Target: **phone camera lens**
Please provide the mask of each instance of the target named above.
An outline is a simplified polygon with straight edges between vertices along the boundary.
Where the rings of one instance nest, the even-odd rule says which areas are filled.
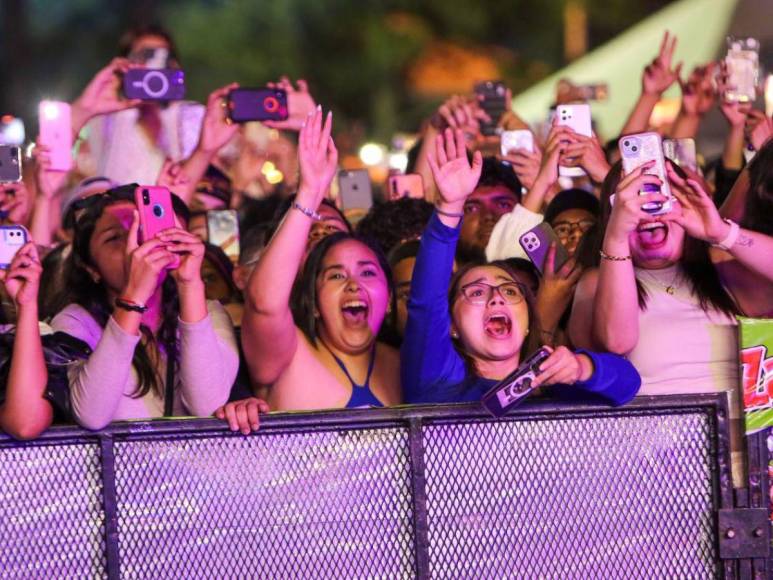
[[[629,141],[624,141],[623,144],[626,147],[628,147],[630,143]]]
[[[636,146],[634,146],[631,148],[633,152],[634,152],[638,151],[638,147]]]
[[[148,190],[143,190],[142,194],[142,198],[143,202],[145,205],[149,205],[150,201],[149,197],[149,193]]]
[[[155,217],[160,218],[164,216],[164,209],[161,205],[157,204],[156,203],[153,207],[153,213]]]

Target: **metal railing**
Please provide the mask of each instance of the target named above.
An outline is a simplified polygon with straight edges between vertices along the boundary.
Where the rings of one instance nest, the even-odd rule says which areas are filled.
[[[425,578],[540,577],[582,578],[729,577],[773,569],[759,550],[742,555],[724,544],[722,514],[736,517],[729,465],[727,403],[722,395],[695,395],[672,397],[641,397],[622,408],[529,402],[501,421],[489,418],[476,404],[270,415],[263,418],[260,431],[247,437],[229,432],[222,422],[208,418],[119,423],[97,433],[69,427],[53,428],[36,441],[22,443],[0,436],[0,570],[4,577],[206,578],[210,577]]]

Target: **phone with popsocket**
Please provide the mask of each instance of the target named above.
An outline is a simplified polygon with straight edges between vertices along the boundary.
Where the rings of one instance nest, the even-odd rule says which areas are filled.
[[[394,201],[404,198],[408,198],[423,199],[424,195],[424,188],[423,179],[420,174],[405,174],[401,175],[393,175],[388,178],[388,195],[389,201]]]
[[[570,127],[576,134],[588,137],[593,137],[591,110],[589,105],[584,103],[557,105],[555,116],[557,125]],[[585,171],[579,167],[573,167],[559,166],[559,175],[563,177],[581,177],[585,175]]]
[[[653,193],[659,193],[668,198],[665,202],[654,202],[645,204],[641,209],[653,215],[661,215],[671,211],[673,204],[673,200],[669,182],[667,176],[663,143],[660,135],[654,131],[622,136],[619,141],[619,148],[622,158],[623,173],[627,175],[646,163],[653,163],[646,173],[659,177],[662,184],[660,187],[646,183],[639,195],[645,195]]]
[[[73,166],[72,150],[73,146],[73,137],[71,121],[71,107],[67,102],[51,101],[42,101],[39,105],[39,138],[40,144],[45,146],[49,149],[50,165],[50,171],[70,171]]]
[[[27,231],[23,226],[15,225],[5,225],[0,227],[0,269],[8,269],[15,256],[18,252],[29,240],[29,235]]]
[[[554,262],[554,272],[558,272],[569,259],[569,255],[552,228],[547,222],[542,222],[519,237],[519,242],[529,258],[542,275],[545,273],[547,256],[551,243],[554,243],[556,250]]]
[[[161,69],[144,67],[142,68],[133,68],[126,71],[123,78],[123,88],[126,98],[147,101],[172,101],[185,99],[185,76],[183,70],[168,68]]]
[[[283,89],[259,88],[238,88],[231,91],[228,95],[226,104],[230,120],[236,123],[243,123],[253,121],[264,121],[268,120],[281,121],[286,120],[289,115],[287,92]]]
[[[498,418],[505,415],[517,406],[531,393],[535,390],[532,382],[542,373],[540,366],[550,355],[550,351],[543,346],[525,360],[515,371],[499,382],[482,397],[481,402],[484,408],[493,416]]]
[[[515,130],[503,131],[501,135],[500,148],[500,152],[502,156],[507,156],[513,151],[521,149],[530,152],[534,152],[534,137],[531,131],[523,129],[524,130]]]

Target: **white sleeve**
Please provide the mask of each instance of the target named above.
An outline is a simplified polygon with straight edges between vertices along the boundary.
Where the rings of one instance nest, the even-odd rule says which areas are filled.
[[[532,212],[519,203],[511,212],[502,216],[494,227],[486,249],[486,257],[488,261],[500,260],[514,257],[528,259],[527,255],[518,241],[520,236],[537,225],[543,222],[544,218],[542,214]]]

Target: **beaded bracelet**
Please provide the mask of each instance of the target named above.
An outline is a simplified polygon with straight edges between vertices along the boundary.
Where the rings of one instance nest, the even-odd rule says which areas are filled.
[[[298,210],[305,215],[313,220],[317,221],[321,221],[322,217],[319,213],[313,210],[300,205],[296,202],[292,202],[292,208]]]
[[[606,254],[602,249],[599,253],[601,258],[607,260],[616,262],[620,262],[627,261],[632,259],[631,255],[625,256],[618,256]]]

